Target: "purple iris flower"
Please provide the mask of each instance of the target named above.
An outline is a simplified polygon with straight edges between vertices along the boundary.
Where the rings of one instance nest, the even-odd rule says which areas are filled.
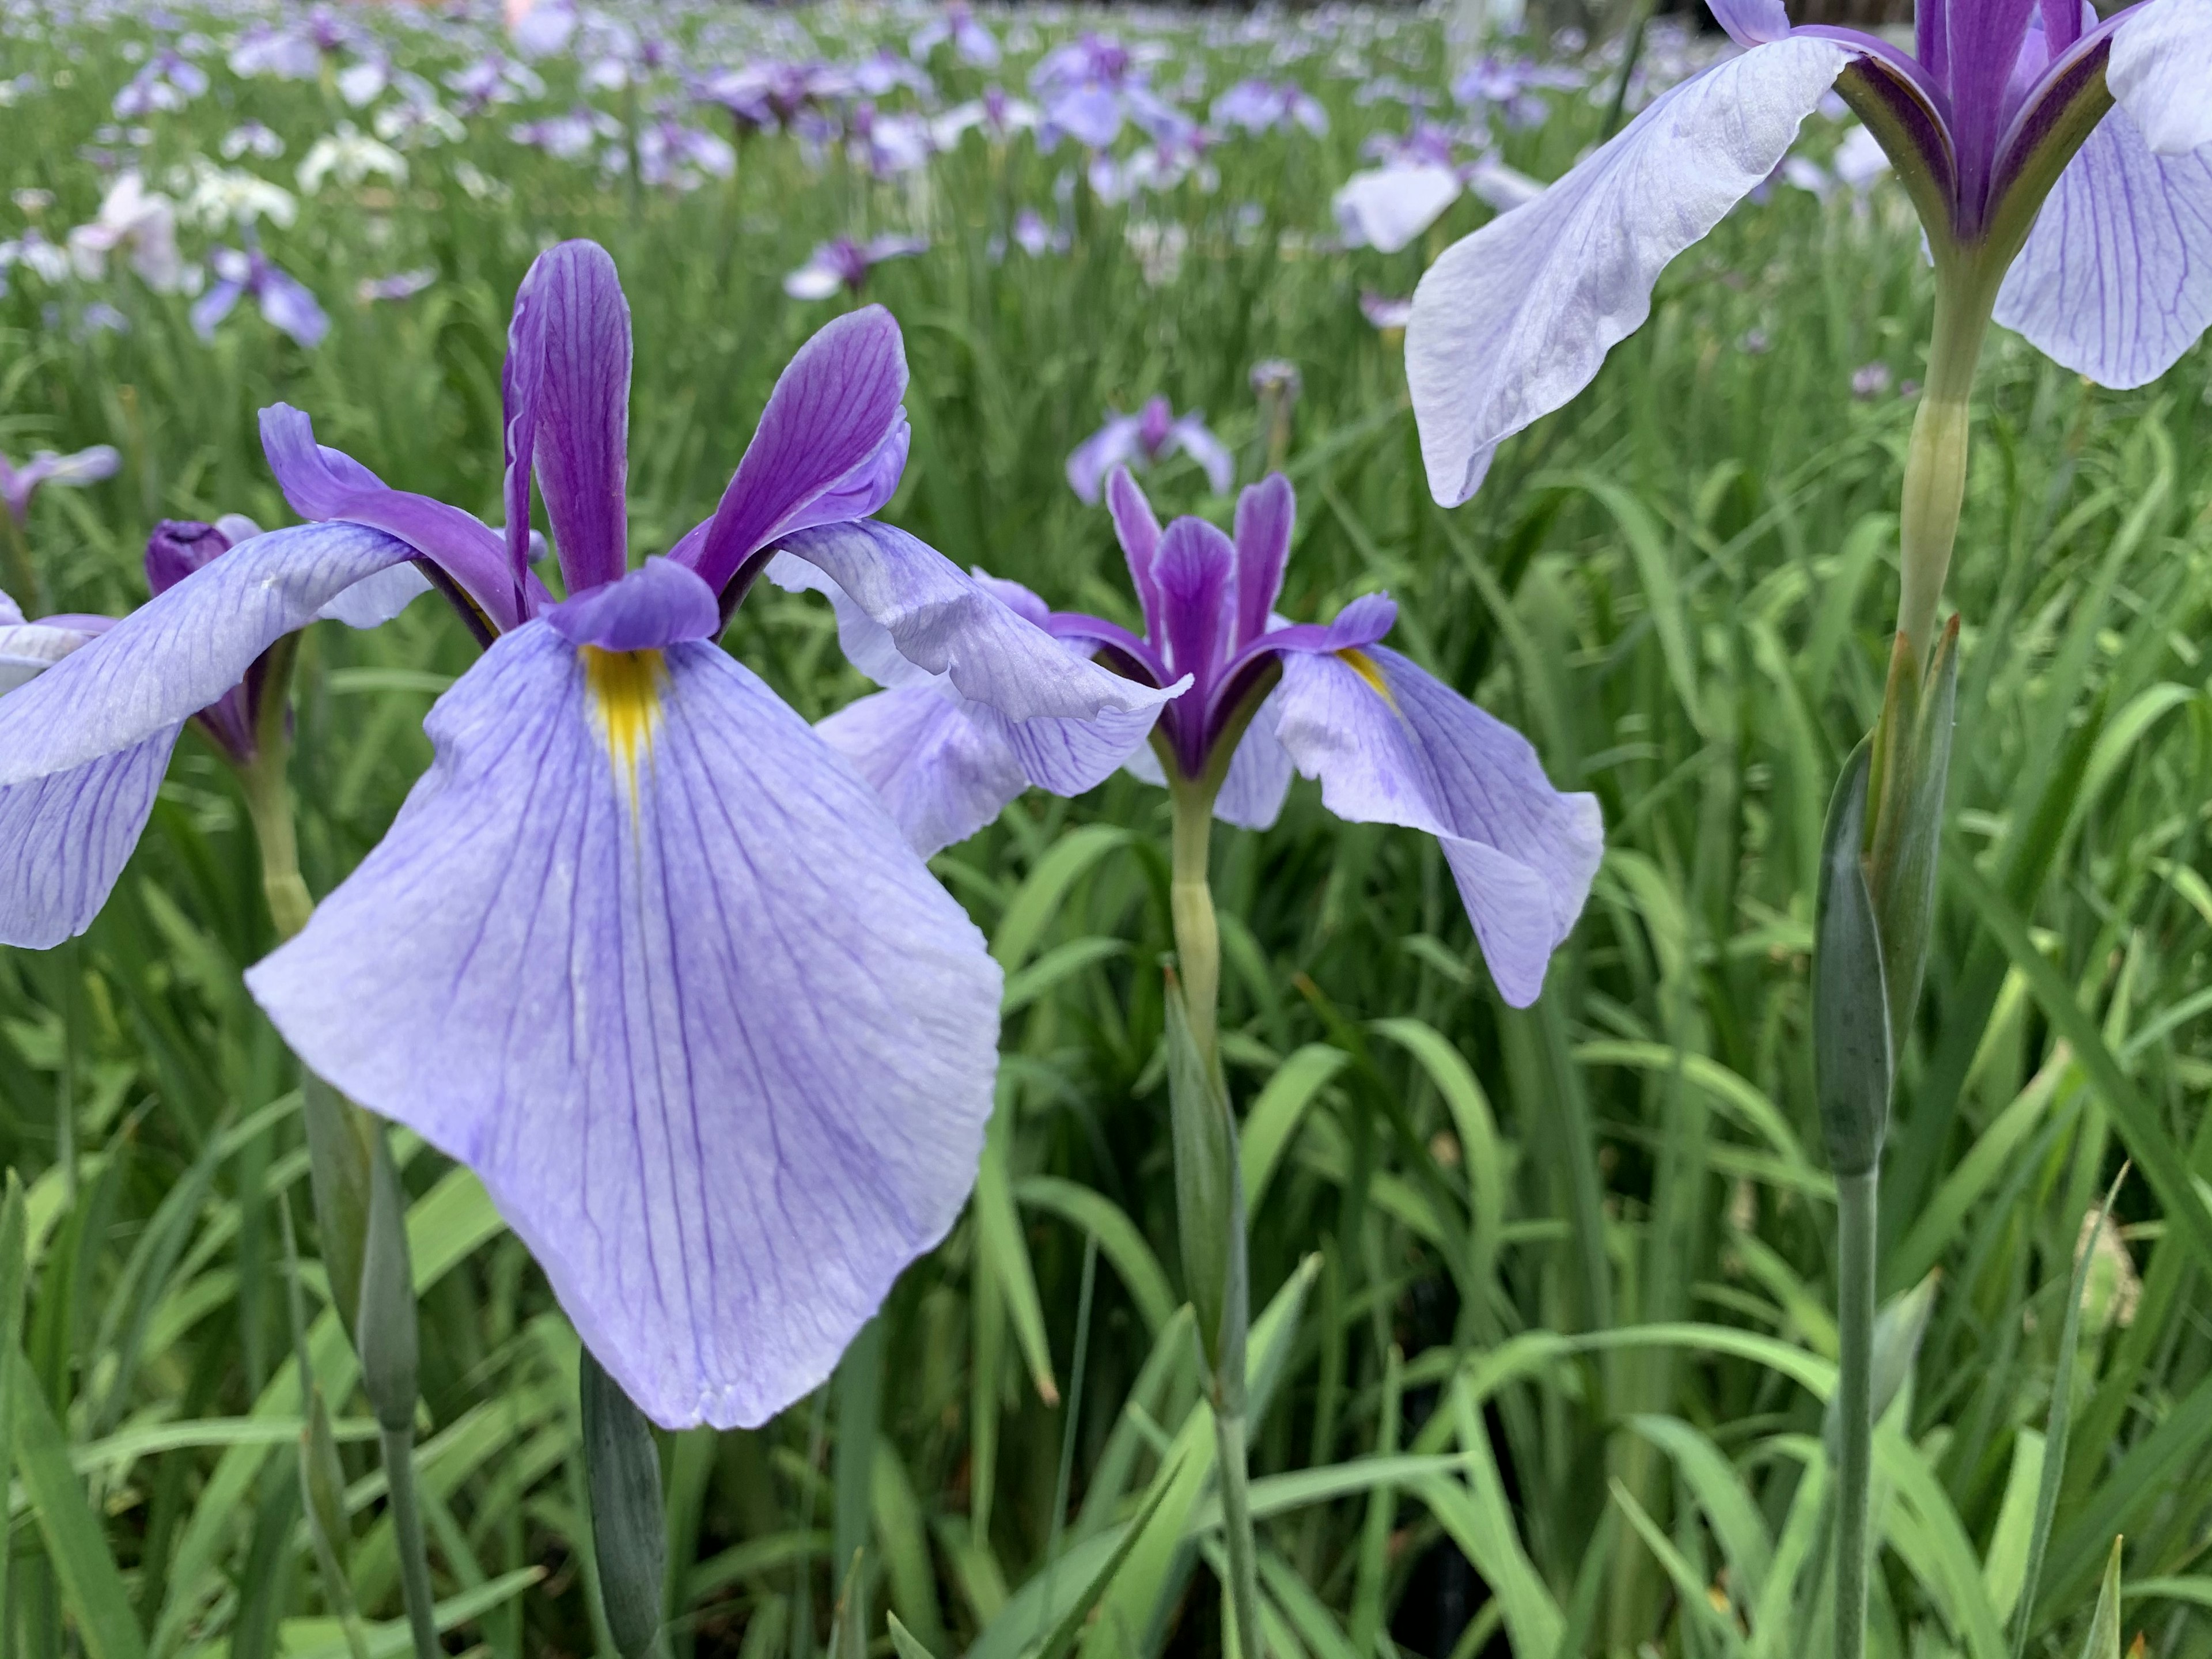
[[[233,310],[241,297],[252,297],[266,321],[308,349],[317,346],[328,331],[329,320],[310,290],[271,262],[257,246],[243,251],[220,246],[210,254],[210,263],[216,279],[190,310],[192,326],[204,340],[212,340],[216,325]]]
[[[1442,502],[1462,501],[1478,488],[1496,446],[1588,385],[1610,347],[1643,323],[1659,271],[1767,178],[1832,86],[1881,141],[1918,209],[1938,274],[1940,333],[1954,362],[1935,367],[1970,373],[1983,327],[1992,317],[2067,367],[2116,388],[2142,385],[2165,371],[2212,319],[2212,0],[2146,0],[2101,22],[2076,0],[1922,0],[1912,52],[1846,27],[1790,27],[1780,0],[1717,0],[1714,11],[1745,52],[1672,88],[1532,204],[1485,227],[1446,252],[1421,283],[1407,343],[1407,371],[1432,489]],[[1962,389],[1946,383],[1946,402],[1962,403]]]
[[[1327,112],[1314,97],[1295,84],[1249,78],[1233,86],[1215,100],[1210,115],[1215,127],[1240,129],[1254,134],[1261,134],[1297,125],[1318,137],[1329,131]]]
[[[144,565],[153,599],[125,618],[55,615],[26,625],[12,604],[0,604],[0,943],[46,949],[87,929],[137,845],[182,726],[191,720],[225,757],[241,765],[253,757],[266,651],[279,639],[324,616],[363,628],[387,620],[426,586],[403,561],[410,550],[387,536],[357,526],[306,526],[262,535],[251,520],[229,516],[214,525],[163,523],[149,543]]]
[[[170,49],[165,48],[155,53],[115,96],[112,105],[113,113],[121,119],[138,119],[156,112],[179,112],[207,90],[210,81],[204,70]]]
[[[356,298],[361,303],[403,301],[425,290],[438,280],[435,268],[425,267],[376,277],[362,277],[356,285]]]
[[[1177,417],[1165,396],[1153,396],[1133,416],[1111,415],[1103,427],[1071,453],[1066,465],[1066,478],[1078,496],[1087,503],[1097,503],[1106,476],[1115,468],[1128,464],[1148,466],[1179,453],[1187,454],[1203,469],[1213,495],[1226,495],[1234,479],[1234,459],[1228,449],[1206,427],[1202,415],[1195,410]]]
[[[895,258],[916,256],[927,251],[928,244],[920,238],[885,234],[861,243],[843,236],[817,246],[806,264],[788,273],[782,283],[787,296],[805,301],[829,298],[841,289],[856,295],[865,285],[868,274],[876,264]]]
[[[611,258],[592,243],[568,242],[539,257],[518,295],[504,375],[505,530],[385,484],[283,404],[263,411],[264,447],[289,503],[368,568],[419,561],[489,647],[428,717],[436,756],[384,839],[293,940],[248,973],[248,987],[307,1066],[472,1168],[542,1265],[586,1343],[644,1410],[664,1425],[759,1423],[819,1382],[908,1261],[941,1238],[964,1202],[991,1107],[1000,977],[976,929],[911,849],[874,792],[714,638],[772,557],[849,600],[900,655],[998,712],[1025,745],[1076,749],[1100,776],[1140,744],[1161,694],[1075,657],[913,537],[872,520],[897,486],[908,448],[903,344],[890,314],[872,307],[828,324],[786,368],[714,515],[637,569],[627,557],[629,313]],[[182,625],[239,603],[220,576],[244,561],[261,583],[305,580],[252,556],[279,532],[214,561],[139,612]],[[526,563],[533,473],[569,595],[556,603]],[[112,661],[125,625],[12,696],[52,690],[70,668]]]
[[[960,57],[974,66],[993,68],[1000,62],[1000,50],[996,36],[976,18],[971,7],[963,0],[950,0],[942,11],[916,31],[909,40],[909,51],[916,60],[925,59],[939,44],[951,41]]]
[[[1550,957],[1578,917],[1603,853],[1596,798],[1555,791],[1528,740],[1380,642],[1395,622],[1395,605],[1382,594],[1360,598],[1328,625],[1288,624],[1274,614],[1295,526],[1293,490],[1279,473],[1243,490],[1237,505],[1234,539],[1198,518],[1178,518],[1164,531],[1128,471],[1117,469],[1106,494],[1145,621],[1143,635],[1093,616],[1049,612],[1039,597],[1011,581],[992,584],[1006,602],[1069,647],[1169,696],[1152,732],[1152,753],[1135,756],[1130,769],[1152,781],[1219,779],[1213,811],[1228,823],[1264,830],[1279,814],[1293,769],[1321,781],[1325,805],[1343,818],[1419,828],[1438,837],[1501,994],[1516,1007],[1535,1000]],[[874,784],[917,847],[927,851],[974,833],[1030,782],[1042,782],[995,720],[926,676],[881,672],[886,653],[854,649],[858,618],[840,631],[858,663],[888,688],[826,719],[817,729]]]
[[[51,450],[39,452],[19,467],[0,455],[0,501],[19,526],[27,524],[32,500],[40,488],[47,483],[78,486],[104,480],[114,475],[121,465],[118,452],[112,446],[98,445],[64,456]]]

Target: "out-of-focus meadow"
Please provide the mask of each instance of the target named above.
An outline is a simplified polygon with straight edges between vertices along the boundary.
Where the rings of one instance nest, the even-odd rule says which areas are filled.
[[[140,561],[159,519],[289,520],[257,443],[256,411],[283,399],[398,486],[500,517],[500,368],[514,287],[533,255],[589,235],[614,254],[636,328],[631,536],[659,550],[712,509],[776,373],[851,287],[803,273],[821,244],[925,244],[866,270],[909,354],[913,459],[886,519],[1061,607],[1127,617],[1133,610],[1105,514],[1069,488],[1068,453],[1109,416],[1164,396],[1216,433],[1245,483],[1279,463],[1300,506],[1284,610],[1300,621],[1387,588],[1401,649],[1531,735],[1555,782],[1596,791],[1610,846],[1592,902],[1527,1013],[1510,1011],[1486,977],[1440,853],[1426,836],[1328,817],[1310,783],[1267,833],[1219,836],[1227,1054],[1251,1209],[1258,1389],[1254,1499],[1267,1632],[1291,1659],[1582,1653],[1816,1659],[1827,1639],[1830,1556],[1821,1401],[1833,1378],[1832,1183],[1821,1166],[1808,1059],[1809,909],[1827,792],[1879,704],[1895,592],[1894,508],[1929,305],[1920,244],[1902,192],[1825,112],[1771,183],[1662,283],[1651,319],[1597,385],[1506,449],[1476,501],[1449,514],[1431,502],[1407,400],[1392,306],[1432,256],[1719,49],[1718,36],[1655,20],[1629,48],[1471,32],[1470,20],[1334,6],[1300,13],[541,6],[511,36],[494,6],[279,9],[9,2],[0,37],[0,452],[114,445],[112,479],[36,497],[22,532],[47,610],[118,612],[144,598]],[[1899,1123],[1883,1191],[1883,1294],[1926,1321],[1879,1438],[1874,1640],[1884,1655],[2007,1659],[2078,1237],[2147,1113],[2212,1177],[2212,434],[2207,349],[2159,382],[2105,392],[2005,336],[1984,368],[1954,601],[1966,617],[1948,856],[1928,994],[1903,1044]],[[992,939],[1008,977],[998,1115],[967,1215],[812,1399],[756,1431],[665,1439],[670,1626],[678,1657],[890,1651],[896,1616],[932,1654],[1212,1654],[1222,1645],[1211,1433],[1180,1309],[1157,963],[1169,947],[1164,797],[1130,778],[1072,803],[1033,794],[933,865]],[[86,938],[51,953],[0,952],[0,1155],[28,1188],[27,1253],[0,1263],[11,1524],[1,1640],[10,1655],[346,1655],[301,1520],[300,1364],[317,1370],[339,1434],[354,1515],[346,1563],[368,1652],[404,1644],[372,1425],[327,1304],[291,1063],[239,977],[271,945],[252,839],[228,774],[188,738],[130,872]],[[611,1652],[586,1539],[574,1335],[470,1176],[400,1139],[422,1301],[422,1474],[436,1587],[456,1652]],[[2125,1534],[2124,1634],[2161,1656],[2212,1654],[2212,1264],[2134,1183],[2093,1261],[2080,1318],[2072,1431],[2038,1603],[2019,1619],[2035,1654],[2076,1651],[2114,1534]],[[312,635],[298,674],[296,787],[309,884],[325,892],[375,843],[429,753],[421,721],[477,648],[445,606]],[[728,645],[805,714],[818,716],[865,690],[818,599],[762,591]],[[1164,512],[1230,510],[1187,456],[1146,481]],[[1415,173],[1442,216],[1398,243]]]

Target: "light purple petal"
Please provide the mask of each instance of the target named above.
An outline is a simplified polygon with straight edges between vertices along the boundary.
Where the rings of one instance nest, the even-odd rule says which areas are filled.
[[[1295,496],[1288,480],[1279,472],[1242,491],[1235,511],[1234,534],[1237,561],[1237,617],[1234,644],[1240,647],[1267,632],[1274,604],[1280,592],[1295,521]]]
[[[708,639],[720,631],[721,619],[715,595],[692,569],[658,556],[618,580],[577,593],[544,613],[546,622],[570,644],[594,646],[611,653],[657,649],[680,641]]]
[[[690,562],[719,595],[748,556],[795,526],[820,497],[848,494],[866,480],[879,485],[887,447],[899,441],[905,420],[901,404],[908,377],[897,323],[879,306],[869,306],[830,322],[803,345],[775,386],[752,441]]]
[[[973,567],[969,574],[974,580],[1024,620],[1041,629],[1048,629],[1051,618],[1049,609],[1041,597],[1023,585],[1009,580],[996,578],[978,567]]]
[[[2114,108],[2094,128],[2053,187],[1999,293],[1994,316],[2061,364],[2106,386],[2124,389],[2142,386],[2164,374],[2212,323],[2212,147],[2179,156],[2154,155],[2124,109]]]
[[[1346,242],[1352,246],[1370,246],[1386,253],[1400,252],[1425,231],[1458,198],[1462,185],[1454,169],[1437,164],[1393,165],[1353,174],[1335,193],[1332,204]]]
[[[1796,37],[1753,49],[1661,95],[1624,131],[1529,204],[1505,214],[1450,247],[1422,278],[1406,339],[1406,365],[1431,491],[1442,505],[1457,505],[1475,493],[1498,442],[1568,401],[1594,378],[1607,352],[1644,320],[1657,275],[1771,173],[1851,54],[1826,40]]]
[[[872,520],[808,529],[786,539],[767,570],[770,580],[787,588],[823,587],[807,565],[848,599],[858,615],[849,629],[841,617],[841,641],[854,664],[884,684],[912,683],[890,654],[933,675],[945,675],[962,696],[990,706],[1016,722],[1043,718],[1090,720],[1108,713],[1155,709],[1166,696],[1091,664],[1022,617],[939,554],[902,531]],[[872,642],[857,625],[864,618],[884,636]]]
[[[196,332],[204,340],[212,339],[215,328],[234,308],[245,290],[242,283],[223,280],[212,284],[194,303],[190,310],[189,319]]]
[[[249,972],[248,987],[304,1061],[343,1091],[471,1167],[541,1265],[585,1343],[643,1410],[665,1426],[758,1425],[818,1384],[907,1263],[945,1235],[972,1183],[992,1098],[1000,977],[973,925],[910,852],[873,792],[749,672],[709,643],[677,644],[659,663],[618,659],[636,678],[623,696],[549,627],[528,626],[497,641],[429,716],[436,758],[384,840],[294,941]]]
[[[373,629],[396,617],[413,599],[431,589],[431,583],[412,560],[385,569],[347,588],[318,611],[318,619],[334,620],[357,629]]]
[[[25,621],[11,600],[0,593],[0,696],[16,689],[83,646],[104,630],[71,625],[75,618],[48,617],[34,623]]]
[[[973,836],[1029,787],[1030,781],[1000,728],[970,717],[976,708],[930,684],[884,691],[862,698],[817,724],[816,732],[828,745],[847,758],[879,795],[911,848],[922,857]]]
[[[2106,82],[2119,108],[2131,117],[2149,149],[2163,155],[2182,155],[2212,145],[2212,0],[2149,0],[2125,20],[2113,33]]]
[[[306,349],[313,349],[327,333],[330,321],[310,291],[286,273],[271,269],[265,277],[259,294],[259,307],[264,319]]]
[[[366,467],[341,452],[316,444],[309,416],[279,403],[260,411],[264,450],[288,504],[304,519],[321,522],[349,520],[386,532],[444,570],[481,607],[498,631],[511,629],[521,618],[504,538],[463,510],[416,494],[392,489]]]
[[[17,484],[35,487],[48,483],[79,486],[112,477],[120,469],[120,453],[112,446],[101,444],[65,455],[42,450],[18,473]]]
[[[1148,633],[1157,635],[1159,618],[1158,592],[1151,573],[1162,532],[1149,502],[1126,465],[1115,465],[1106,485],[1106,496],[1116,536],[1122,549]]]
[[[543,358],[535,386],[534,465],[564,577],[571,592],[614,581],[627,568],[626,478],[631,335],[629,308],[611,257],[594,242],[571,240],[539,255],[524,284],[536,314],[535,332]]]
[[[1781,39],[1790,33],[1791,26],[1782,0],[1707,0],[1713,15],[1735,43],[1746,48]]]
[[[1084,502],[1094,504],[1099,500],[1101,484],[1109,472],[1133,459],[1139,452],[1139,422],[1136,416],[1115,416],[1071,453],[1066,464],[1066,476],[1072,489]]]
[[[1198,414],[1186,414],[1175,422],[1169,445],[1179,448],[1198,464],[1207,477],[1210,489],[1214,495],[1225,495],[1234,483],[1235,461],[1228,447],[1213,434]]]
[[[536,280],[539,266],[534,264],[518,290],[509,324],[507,352],[501,371],[503,461],[502,500],[507,564],[519,592],[523,575],[535,556],[531,547],[530,508],[544,367],[544,301]]]
[[[294,527],[255,538],[210,562],[0,702],[0,788],[66,771],[136,746],[216,702],[238,684],[258,654],[283,635],[304,628],[338,592],[411,556],[408,544],[370,528],[349,523]]]
[[[106,901],[144,828],[179,728],[173,722],[137,744],[73,768],[0,788],[0,845],[8,850],[0,866],[0,945],[46,950],[85,931]],[[3,721],[10,697],[0,698],[0,723]]]
[[[1232,757],[1213,806],[1214,817],[1228,823],[1257,831],[1270,829],[1277,819],[1288,791],[1293,769],[1291,757],[1277,733],[1282,695],[1279,686],[1260,705]]]
[[[1277,732],[1303,774],[1321,779],[1325,805],[1346,820],[1396,823],[1435,834],[1442,844],[1500,994],[1514,1006],[1527,1006],[1541,989],[1548,959],[1578,917],[1602,854],[1602,830],[1595,796],[1554,791],[1527,739],[1385,647],[1358,653],[1285,656]]]

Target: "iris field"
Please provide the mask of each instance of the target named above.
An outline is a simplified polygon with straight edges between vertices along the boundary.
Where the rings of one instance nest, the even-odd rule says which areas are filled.
[[[1931,319],[1920,228],[1838,106],[1807,122],[1791,161],[1662,279],[1595,386],[1502,450],[1480,494],[1440,508],[1425,479],[1392,301],[1521,183],[1550,180],[1662,87],[1729,49],[1660,19],[1590,46],[1480,33],[1468,16],[1329,6],[1304,13],[1085,12],[1030,7],[963,20],[989,33],[915,46],[933,10],[699,3],[524,18],[495,9],[9,3],[0,11],[0,453],[114,446],[113,476],[32,499],[18,533],[45,611],[120,615],[145,599],[144,550],[157,520],[294,521],[264,459],[257,413],[278,400],[400,489],[501,520],[501,357],[531,261],[550,243],[588,237],[618,268],[635,330],[629,538],[647,553],[712,513],[778,373],[824,322],[879,302],[899,321],[911,370],[905,480],[880,517],[1055,609],[1137,621],[1111,524],[1068,485],[1067,458],[1110,418],[1160,398],[1202,415],[1240,485],[1279,466],[1297,493],[1279,611],[1326,622],[1363,594],[1398,601],[1392,645],[1534,742],[1552,781],[1601,805],[1606,861],[1540,1000],[1510,1008],[1492,985],[1442,853],[1427,836],[1339,820],[1297,782],[1266,832],[1218,830],[1212,842],[1223,959],[1221,1055],[1240,1121],[1251,1267],[1251,1493],[1262,1622],[1277,1659],[1824,1659],[1833,1616],[1836,1186],[1821,1152],[1809,1049],[1814,893],[1831,792],[1889,670],[1900,474]],[[1962,617],[1956,732],[1927,988],[1906,1030],[1881,1195],[1871,1633],[1895,1659],[2212,1655],[2212,1253],[2144,1180],[2142,1126],[2160,1126],[2212,1205],[2212,357],[2202,343],[2140,390],[2116,392],[1998,331],[1978,382],[1974,450],[1947,606]],[[931,863],[1006,974],[996,1109],[963,1218],[909,1269],[834,1377],[759,1429],[662,1434],[671,1658],[1115,1659],[1231,1651],[1214,1442],[1179,1251],[1161,962],[1173,949],[1167,797],[1127,775],[1072,801],[1032,791]],[[0,950],[0,1158],[21,1180],[20,1235],[0,1224],[0,1445],[13,1472],[0,1647],[8,1654],[359,1659],[409,1651],[377,1426],[337,1311],[310,1191],[299,1067],[240,982],[277,940],[240,788],[216,750],[189,733],[100,917],[52,951]],[[393,1137],[420,1295],[419,1489],[447,1652],[617,1652],[592,1535],[577,1336],[473,1176],[403,1131]],[[305,634],[292,685],[301,868],[318,898],[381,838],[431,757],[422,719],[480,649],[449,606]],[[830,608],[762,585],[724,643],[811,720],[872,690],[840,651]],[[1056,47],[1109,36],[1126,56],[1130,118],[1095,159],[1082,137],[1039,133],[1032,71]],[[1434,223],[1398,237],[1332,198],[1392,159],[1459,169]],[[1141,480],[1159,512],[1227,525],[1199,454],[1162,454]],[[733,122],[731,74],[824,64],[790,106]],[[77,240],[133,171],[166,200],[160,228]],[[252,287],[218,319],[204,301],[258,252],[311,296]],[[1302,89],[1272,125],[1216,101],[1243,82]],[[896,256],[796,276],[840,237]]]

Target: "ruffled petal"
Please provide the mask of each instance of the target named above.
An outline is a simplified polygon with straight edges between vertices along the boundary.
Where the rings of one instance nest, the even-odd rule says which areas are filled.
[[[871,512],[884,504],[905,458],[905,421],[902,404],[908,376],[898,325],[884,307],[871,305],[829,323],[800,348],[773,389],[756,433],[702,537],[689,551],[688,561],[719,595],[749,556],[804,523],[823,522],[807,511],[824,496],[858,496]],[[862,517],[849,501],[842,509]]]
[[[2148,147],[2161,155],[2184,155],[2212,144],[2212,0],[2149,0],[2120,23],[2112,38],[2106,81],[2118,106],[2133,119]]]
[[[1322,781],[1324,804],[1341,818],[1405,825],[1438,836],[1500,994],[1515,1007],[1530,1004],[1541,988],[1549,957],[1572,929],[1602,855],[1602,830],[1595,796],[1555,791],[1527,739],[1385,647],[1362,651],[1285,656],[1277,732],[1303,774]]]
[[[904,661],[931,677],[945,675],[961,696],[990,706],[1016,722],[1043,717],[1092,720],[1104,713],[1155,708],[1172,693],[1142,686],[1088,661],[1024,619],[939,554],[903,531],[869,520],[805,530],[785,540],[766,570],[770,580],[788,589],[826,591],[822,577],[850,600],[854,615],[841,612],[841,642],[855,665],[885,686],[917,683]]]
[[[280,636],[304,627],[336,596],[356,583],[410,557],[414,550],[404,541],[359,524],[340,523],[279,530],[247,541],[212,560],[0,702],[0,788],[64,772],[138,745],[219,700],[241,681],[254,659]]]
[[[392,489],[352,457],[315,442],[311,417],[288,404],[277,404],[260,410],[260,425],[264,453],[288,503],[301,518],[325,524],[344,520],[384,532],[442,569],[485,614],[495,629],[505,632],[521,620],[520,602],[503,538],[465,511],[416,494]]]
[[[103,905],[144,829],[180,726],[171,723],[142,742],[71,769],[0,788],[0,843],[8,852],[0,866],[0,945],[45,950],[86,931]],[[0,699],[0,720],[3,718],[11,698]]]
[[[2212,323],[2212,146],[2185,155],[2154,154],[2124,108],[2113,108],[2092,131],[2054,185],[2000,291],[1994,316],[2058,362],[2106,386],[2124,389],[2142,386],[2164,374]]]
[[[1427,272],[1417,290],[1406,342],[1406,366],[1431,491],[1442,505],[1459,505],[1477,490],[1498,443],[1567,402],[1594,378],[1608,349],[1644,322],[1657,275],[1770,173],[1852,54],[1833,41],[1799,36],[1758,47],[1662,94],[1620,133],[1528,204],[1504,215],[1450,247]]]
[[[817,723],[814,730],[830,747],[844,756],[877,792],[912,849],[924,857],[967,838],[995,819],[1004,806],[1028,788],[1030,781],[1000,726],[971,717],[976,706],[947,695],[933,684],[883,691],[860,700]]]
[[[405,1124],[478,1173],[501,1213],[535,1254],[584,1342],[642,1409],[665,1426],[758,1425],[817,1385],[908,1262],[943,1237],[972,1183],[992,1100],[1000,976],[975,927],[908,848],[873,792],[752,674],[709,643],[676,644],[664,654],[591,656],[535,625],[501,639],[431,713],[435,760],[382,842],[295,940],[248,972],[248,987],[305,1063],[362,1104]]]
[[[594,242],[571,240],[538,256],[525,282],[538,318],[536,327],[542,359],[536,386],[533,464],[567,585],[572,592],[615,581],[627,568],[627,450],[631,341],[629,311],[611,258]]]

